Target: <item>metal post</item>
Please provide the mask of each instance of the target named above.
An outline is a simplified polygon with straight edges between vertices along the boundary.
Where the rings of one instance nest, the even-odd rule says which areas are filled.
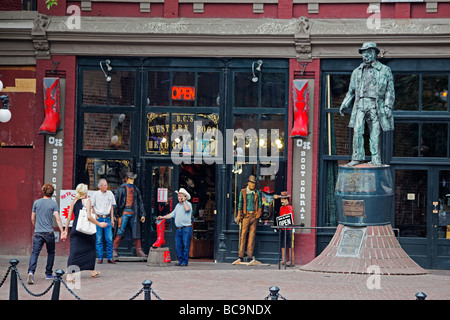
[[[416,300],[425,300],[427,296],[426,294],[422,292],[417,292],[415,296],[416,296]]]
[[[278,300],[278,293],[280,289],[276,286],[273,286],[269,288],[270,293],[269,295],[271,300]]]
[[[19,262],[20,261],[16,259],[12,259],[8,262],[10,262],[11,268],[10,290],[10,292],[9,300],[18,300],[18,287],[17,276],[16,267]]]
[[[60,269],[57,269],[55,272],[56,277],[54,279],[54,286],[52,294],[51,300],[59,300],[60,288],[61,281],[63,274],[64,276],[64,271]]]
[[[151,300],[151,289],[152,281],[146,279],[146,280],[143,281],[142,284],[144,287],[145,300]]]

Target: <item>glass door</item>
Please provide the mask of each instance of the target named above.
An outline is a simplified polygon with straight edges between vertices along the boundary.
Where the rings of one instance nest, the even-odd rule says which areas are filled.
[[[164,161],[147,161],[145,170],[146,172],[145,186],[146,194],[143,196],[144,198],[147,216],[145,230],[145,235],[142,236],[146,239],[146,244],[145,249],[149,250],[152,245],[157,239],[156,226],[156,218],[160,215],[165,215],[171,213],[177,202],[177,197],[176,193],[178,182],[178,168],[170,162]],[[171,256],[176,257],[174,249],[173,237],[174,227],[171,219],[165,221],[165,242],[164,246],[169,248],[171,252]]]
[[[412,259],[424,268],[431,268],[431,260],[432,246],[429,225],[429,199],[431,199],[431,192],[429,182],[429,170],[426,168],[396,167],[395,172],[395,213],[393,227],[399,229],[399,241],[402,247]]]
[[[436,169],[434,173],[434,181],[437,182],[436,193],[433,197],[432,204],[433,228],[433,233],[435,245],[433,247],[433,268],[438,269],[450,269],[450,171],[449,167],[444,169]]]
[[[395,183],[396,191],[395,204],[394,227],[399,229],[399,237],[401,245],[411,258],[424,268],[437,269],[450,269],[450,169],[438,167],[399,167],[395,167]]]

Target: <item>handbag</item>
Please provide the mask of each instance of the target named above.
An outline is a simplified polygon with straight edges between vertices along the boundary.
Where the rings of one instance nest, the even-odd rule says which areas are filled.
[[[96,225],[88,220],[87,211],[85,206],[83,202],[82,201],[83,206],[81,210],[80,208],[76,229],[77,231],[88,235],[92,235],[96,233],[97,230]]]

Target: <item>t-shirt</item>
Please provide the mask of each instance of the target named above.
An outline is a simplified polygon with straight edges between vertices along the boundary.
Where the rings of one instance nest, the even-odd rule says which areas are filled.
[[[95,192],[94,192],[90,199],[91,199],[91,205],[97,215],[110,215],[111,211],[111,206],[117,205],[116,204],[116,203],[114,195],[111,191],[108,190],[104,193],[99,190]]]
[[[53,214],[55,211],[59,212],[58,204],[54,200],[50,199],[41,198],[33,202],[32,212],[35,212],[36,214],[35,230],[34,231],[35,233],[40,232],[53,232]]]
[[[192,206],[190,202],[186,201],[186,202],[190,208],[190,211],[186,211],[183,204],[178,203],[170,214],[174,219],[175,217],[175,226],[177,227],[190,226],[192,222],[191,218],[192,210]]]

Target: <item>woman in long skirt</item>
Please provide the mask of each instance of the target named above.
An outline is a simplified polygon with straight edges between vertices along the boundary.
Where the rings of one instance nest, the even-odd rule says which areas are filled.
[[[83,203],[86,208],[88,220],[104,229],[108,224],[105,222],[98,222],[95,218],[91,216],[91,203],[90,199],[86,199],[88,189],[87,185],[80,183],[76,189],[77,194],[70,207],[64,232],[61,237],[64,242],[67,238],[69,225],[73,213],[74,217],[73,223],[70,235],[70,252],[67,265],[69,270],[67,271],[76,269],[78,271],[87,270],[91,270],[91,277],[95,278],[100,275],[99,271],[95,270],[96,250],[96,234],[88,235],[77,231],[76,229],[79,212],[82,209]],[[74,282],[72,275],[68,272],[67,277],[67,281]]]

